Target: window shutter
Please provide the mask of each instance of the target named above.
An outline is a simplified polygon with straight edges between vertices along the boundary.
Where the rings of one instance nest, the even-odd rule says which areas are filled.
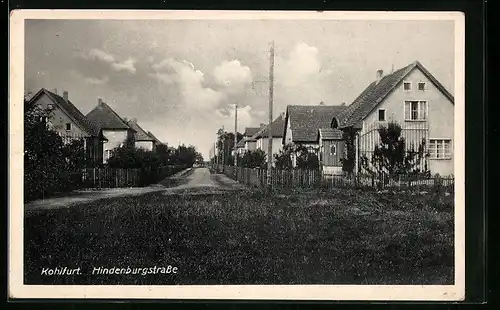
[[[425,120],[426,118],[426,102],[424,101],[420,101],[420,104],[419,119]]]
[[[411,102],[407,102],[409,101],[405,102],[405,120],[408,120],[412,118],[410,118],[411,112]]]

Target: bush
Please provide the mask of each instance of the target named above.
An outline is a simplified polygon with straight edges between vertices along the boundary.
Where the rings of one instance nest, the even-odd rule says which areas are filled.
[[[238,162],[240,163],[240,166],[247,168],[265,168],[266,164],[266,154],[263,150],[257,149],[258,150],[247,151],[241,158]]]

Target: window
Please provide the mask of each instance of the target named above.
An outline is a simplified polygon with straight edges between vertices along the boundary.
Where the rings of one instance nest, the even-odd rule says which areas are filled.
[[[426,87],[426,83],[424,82],[419,82],[418,85],[418,90],[421,91],[425,91]]]
[[[403,85],[403,90],[406,91],[411,91],[411,82],[404,82]]]
[[[330,155],[336,155],[336,145],[331,145],[330,150]]]
[[[66,123],[66,130],[69,131],[70,131],[72,126],[71,127],[71,123]]]
[[[386,115],[385,111],[386,113],[385,109],[380,109],[378,110],[379,114],[378,112],[378,117],[379,121],[385,121],[386,119]]]
[[[426,119],[427,109],[427,102],[425,101],[405,101],[405,120],[408,121],[421,121]]]
[[[105,150],[105,159],[106,161],[110,158],[111,154],[111,150]]]
[[[451,139],[430,139],[429,148],[430,157],[433,159],[450,159],[452,155],[451,144]]]

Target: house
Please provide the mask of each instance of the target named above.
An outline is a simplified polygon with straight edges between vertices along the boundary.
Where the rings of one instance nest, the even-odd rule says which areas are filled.
[[[111,151],[115,148],[123,145],[128,141],[133,142],[134,138],[135,130],[130,127],[111,107],[99,98],[97,106],[86,115],[86,118],[93,122],[97,126],[100,131],[106,138],[106,140],[103,146],[103,163],[107,163],[107,161],[111,155]]]
[[[247,151],[252,151],[256,149],[256,139],[252,138],[259,130],[265,126],[265,124],[261,124],[261,127],[246,127],[245,130],[243,137],[244,137],[244,150]]]
[[[152,138],[153,138],[154,142],[154,144],[155,146],[160,145],[161,145],[164,143],[162,142],[150,131],[148,131],[149,136]]]
[[[355,160],[355,171],[361,171],[361,159],[370,157],[375,147],[380,141],[377,129],[391,121],[400,124],[402,131],[401,135],[405,138],[407,149],[417,150],[419,146],[424,148],[429,157],[420,163],[421,168],[443,175],[453,174],[454,97],[420,62],[416,61],[404,67],[384,76],[383,70],[378,70],[374,81],[341,113],[332,119],[331,127],[354,132]]]
[[[319,159],[321,170],[324,175],[337,175],[342,174],[342,163],[341,159],[344,157],[345,147],[345,143],[343,139],[343,133],[340,129],[326,128],[320,128],[317,135],[317,139],[319,146]]]
[[[126,121],[127,125],[134,130],[134,144],[136,148],[141,148],[145,150],[152,151],[154,150],[155,146],[155,139],[138,124],[136,118],[133,118],[129,120],[125,118],[124,121]]]
[[[246,146],[247,141],[244,136],[236,145],[236,150],[237,154],[242,155],[247,151]],[[234,152],[234,147],[233,150]]]
[[[284,123],[284,127],[282,137],[282,145],[284,146],[291,143],[297,145],[303,145],[310,151],[318,155],[319,147],[318,130],[324,128],[330,128],[332,120],[334,117],[346,108],[345,106],[338,106],[321,104],[312,106],[292,105],[287,106]],[[292,162],[295,167],[295,158],[292,156]]]
[[[83,139],[83,146],[86,157],[90,162],[95,164],[102,162],[102,154],[103,142],[105,138],[94,124],[82,114],[80,110],[69,100],[68,92],[64,91],[62,97],[55,92],[52,92],[43,88],[30,98],[30,102],[36,104],[43,109],[50,111],[50,117],[47,121],[49,126],[60,135],[65,143],[70,143],[73,141]]]
[[[282,142],[284,130],[285,123],[284,118],[284,113],[282,113],[271,123],[272,147],[272,154],[278,154],[282,148]],[[269,125],[264,125],[258,132],[250,138],[256,140],[256,148],[261,150],[268,154],[269,130],[268,131]]]

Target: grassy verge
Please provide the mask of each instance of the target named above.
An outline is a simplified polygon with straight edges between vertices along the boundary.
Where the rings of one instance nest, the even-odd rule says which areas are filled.
[[[275,195],[271,197],[255,192],[233,192],[216,195],[164,195],[158,192],[140,196],[103,200],[68,209],[39,211],[27,214],[25,220],[25,284],[51,283],[56,284],[453,284],[453,196],[382,194],[343,190],[329,193],[299,193]],[[157,267],[177,266],[178,274],[118,275],[91,275],[94,267]],[[51,276],[41,275],[42,268],[62,267],[81,268],[80,276]]]

